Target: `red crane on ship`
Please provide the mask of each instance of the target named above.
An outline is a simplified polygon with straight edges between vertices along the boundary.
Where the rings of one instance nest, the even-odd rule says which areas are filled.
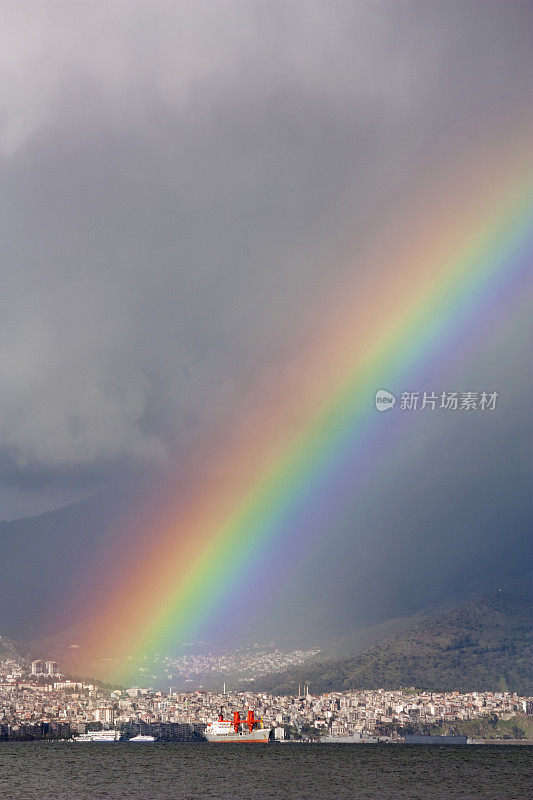
[[[251,733],[256,722],[253,709],[249,709],[247,715],[246,719],[240,717],[239,711],[235,711],[233,717],[233,726],[236,734],[238,733],[240,724],[246,724],[250,733]],[[221,711],[218,717],[219,722],[224,722],[223,716]]]

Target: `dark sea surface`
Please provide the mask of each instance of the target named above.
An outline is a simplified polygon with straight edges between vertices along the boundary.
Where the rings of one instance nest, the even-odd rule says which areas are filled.
[[[190,800],[261,800],[265,798],[287,799],[402,800],[468,800],[480,798],[494,800],[525,800],[533,797],[531,768],[533,748],[526,746],[329,745],[163,744],[96,743],[92,744],[58,743],[7,743],[0,743],[0,800],[118,800],[166,800],[170,798]]]

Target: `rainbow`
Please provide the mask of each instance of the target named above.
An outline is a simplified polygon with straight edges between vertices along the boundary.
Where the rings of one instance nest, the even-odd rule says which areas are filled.
[[[507,135],[505,143],[491,143],[462,159],[453,169],[426,171],[392,226],[382,219],[366,248],[338,270],[342,279],[301,324],[307,334],[303,343],[292,344],[290,358],[268,371],[269,389],[263,375],[254,394],[244,399],[238,427],[228,433],[216,431],[191,460],[188,478],[179,492],[171,481],[156,503],[148,506],[142,522],[145,532],[143,544],[133,548],[116,579],[113,592],[95,613],[83,646],[87,652],[97,649],[115,658],[175,650],[177,645],[208,631],[224,627],[224,620],[253,590],[256,568],[276,558],[288,563],[302,545],[317,547],[337,522],[387,450],[400,445],[406,426],[419,424],[426,412],[410,415],[397,409],[381,415],[373,407],[376,389],[427,389],[423,379],[437,367],[444,372],[481,346],[485,329],[514,311],[524,292],[532,250],[532,199],[526,138],[522,128]]]

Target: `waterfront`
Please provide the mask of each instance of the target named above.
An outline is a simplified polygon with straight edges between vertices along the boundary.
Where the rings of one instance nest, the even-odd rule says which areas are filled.
[[[232,719],[236,711],[245,719],[250,708],[265,727],[273,730],[276,739],[314,740],[321,737],[344,739],[367,737],[403,741],[405,734],[462,734],[476,740],[501,738],[505,740],[533,738],[533,698],[520,696],[514,692],[439,692],[383,689],[311,694],[308,686],[299,686],[297,695],[273,695],[258,691],[198,691],[185,693],[136,687],[118,689],[79,681],[57,680],[58,675],[39,672],[45,663],[40,659],[30,665],[22,660],[8,659],[0,663],[0,706],[3,710],[0,722],[0,740],[67,739],[90,730],[119,728],[123,738],[130,738],[138,733],[151,734],[159,740],[174,741],[195,740],[204,733],[206,725],[216,719],[221,710],[225,719]]]
[[[259,748],[248,745],[170,744],[135,745],[115,744],[76,745],[67,743],[7,743],[0,743],[0,797],[4,800],[123,800],[134,797],[139,800],[255,800],[262,797],[283,800],[452,800],[527,800],[531,783],[531,747],[487,746],[466,747],[389,745],[270,745]]]

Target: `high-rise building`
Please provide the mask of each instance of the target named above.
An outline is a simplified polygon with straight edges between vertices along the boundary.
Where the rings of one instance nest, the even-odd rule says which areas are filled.
[[[45,667],[46,665],[46,673],[50,675],[54,675],[58,674],[58,670],[57,663],[54,661],[47,661]]]
[[[39,659],[32,662],[31,667],[31,675],[39,675],[45,673],[45,664],[43,660]]]
[[[108,707],[103,707],[95,709],[94,714],[95,721],[103,723],[105,725],[114,725],[115,719],[115,709]]]

